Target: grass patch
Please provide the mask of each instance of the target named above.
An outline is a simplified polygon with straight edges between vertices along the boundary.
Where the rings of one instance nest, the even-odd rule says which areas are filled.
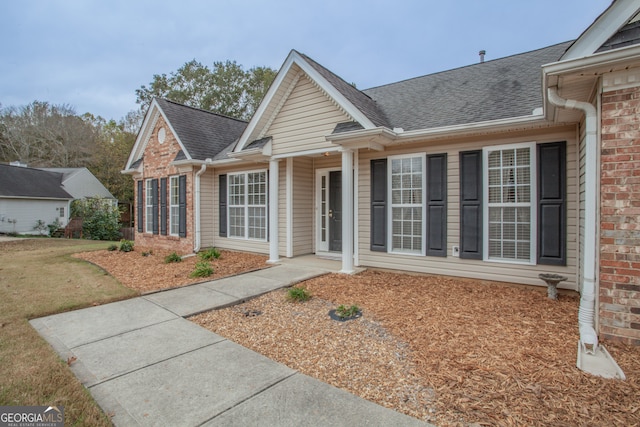
[[[28,319],[135,296],[135,292],[124,287],[101,269],[88,263],[71,257],[72,253],[109,248],[109,242],[102,242],[60,239],[28,239],[0,243],[0,379],[0,406],[31,405],[64,405],[66,425],[85,425],[108,426],[112,423],[98,407],[90,395],[75,377],[66,364],[29,324]]]

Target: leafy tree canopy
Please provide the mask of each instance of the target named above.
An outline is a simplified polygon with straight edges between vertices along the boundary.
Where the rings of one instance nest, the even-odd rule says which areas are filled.
[[[179,103],[237,118],[248,119],[252,116],[275,77],[276,70],[266,67],[255,67],[245,71],[242,66],[233,61],[214,62],[212,68],[204,65],[194,59],[186,63],[177,70],[168,74],[154,75],[149,87],[144,85],[136,90],[137,101],[145,111],[154,97],[160,97],[172,100]]]

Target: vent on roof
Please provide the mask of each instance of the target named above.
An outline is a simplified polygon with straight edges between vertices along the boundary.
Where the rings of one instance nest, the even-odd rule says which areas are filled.
[[[480,59],[480,63],[483,63],[485,58],[486,51],[484,50],[480,50],[479,53]]]

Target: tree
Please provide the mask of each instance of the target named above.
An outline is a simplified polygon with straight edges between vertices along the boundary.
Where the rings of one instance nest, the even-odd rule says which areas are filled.
[[[130,177],[119,173],[124,167],[136,139],[136,133],[139,126],[139,113],[131,112],[117,123],[113,120],[104,123],[99,126],[100,135],[94,147],[94,151],[88,168],[105,187],[121,202],[133,202],[133,187]]]
[[[169,74],[154,75],[149,87],[143,86],[136,90],[137,101],[145,111],[155,96],[169,99],[179,103],[233,117],[247,119],[254,113],[276,75],[276,71],[267,67],[255,67],[246,71],[234,61],[214,62],[212,69],[194,60],[186,63],[176,71]]]
[[[64,167],[74,167],[83,166],[91,156],[91,149],[98,136],[94,125],[82,117],[77,116],[74,110],[68,105],[56,105],[38,101],[19,108],[15,107],[8,107],[0,110],[0,160],[9,162],[17,160],[33,166]]]

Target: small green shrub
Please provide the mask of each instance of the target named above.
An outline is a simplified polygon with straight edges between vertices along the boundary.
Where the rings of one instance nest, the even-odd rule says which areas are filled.
[[[164,258],[164,262],[167,263],[175,263],[182,262],[182,258],[175,252],[172,252],[172,253],[168,255]]]
[[[348,307],[344,305],[341,305],[337,307],[335,311],[336,315],[342,319],[355,316],[360,312],[360,308],[356,305],[352,305]]]
[[[202,260],[206,260],[219,259],[221,255],[221,251],[214,247],[204,251],[199,252],[198,255]]]
[[[152,250],[148,250],[150,251],[143,251],[142,254],[143,257],[147,257],[153,254]]]
[[[110,244],[107,249],[109,251],[116,251],[118,248],[119,247],[115,244]]]
[[[129,240],[123,239],[120,241],[120,245],[119,250],[123,252],[129,252],[133,251],[134,246],[134,242]]]
[[[311,298],[311,294],[306,288],[302,287],[293,287],[288,289],[287,294],[287,300],[294,302],[302,302],[307,301]]]
[[[58,217],[56,217],[54,221],[51,223],[47,225],[47,226],[49,230],[49,234],[50,236],[54,234],[55,232],[61,228],[62,228],[62,224]]]
[[[201,261],[197,262],[194,270],[190,275],[190,277],[207,277],[211,276],[214,272],[214,269],[208,261]]]

